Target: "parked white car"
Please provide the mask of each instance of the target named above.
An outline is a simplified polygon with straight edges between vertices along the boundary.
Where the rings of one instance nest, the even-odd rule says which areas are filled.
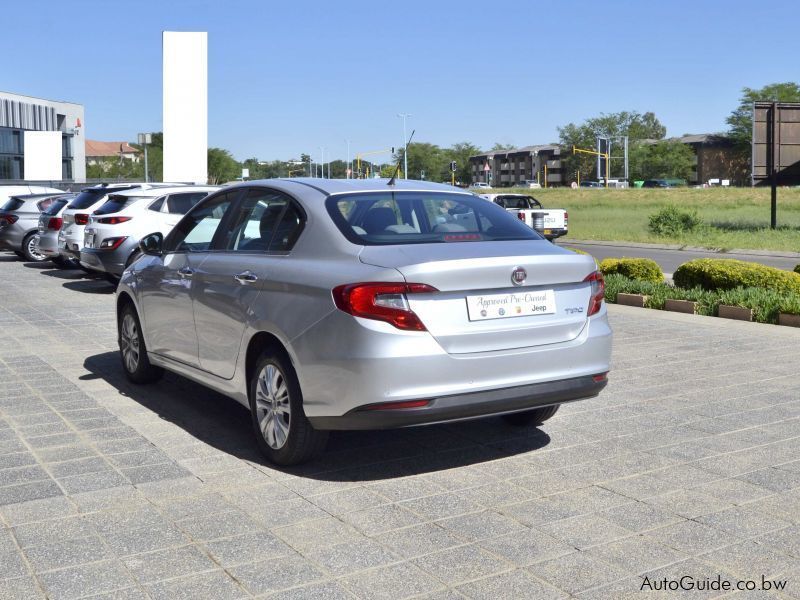
[[[63,223],[58,239],[58,245],[61,257],[66,261],[79,260],[84,238],[84,228],[88,223],[91,213],[102,205],[110,194],[136,189],[150,189],[158,187],[164,187],[164,184],[142,183],[121,183],[119,184],[101,184],[90,187],[84,188],[62,213]]]
[[[469,189],[491,189],[491,187],[488,183],[484,182],[475,182],[475,183],[470,184]]]
[[[215,186],[203,186],[183,185],[148,189],[135,189],[109,194],[106,202],[92,213],[84,230],[84,238],[80,255],[80,263],[85,268],[105,273],[112,280],[118,279],[126,267],[139,256],[138,244],[141,237],[157,231],[166,236],[183,216],[199,201],[220,188]]]
[[[522,180],[517,184],[512,187],[517,187],[531,189],[541,189],[541,184],[534,180]]]
[[[38,250],[42,256],[50,260],[59,267],[66,268],[76,265],[74,262],[67,261],[60,256],[58,245],[58,236],[63,224],[62,214],[72,200],[74,200],[77,194],[71,193],[56,197],[50,206],[40,214],[38,225]]]

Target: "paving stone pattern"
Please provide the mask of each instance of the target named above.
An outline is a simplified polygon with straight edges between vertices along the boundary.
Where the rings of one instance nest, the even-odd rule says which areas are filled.
[[[616,335],[612,381],[600,398],[563,407],[555,418],[539,428],[512,428],[499,419],[397,431],[335,433],[322,460],[296,469],[278,470],[262,460],[252,439],[248,412],[233,402],[171,374],[157,385],[138,387],[126,383],[117,358],[113,292],[106,282],[0,255],[0,598],[405,598],[622,598],[638,595],[643,577],[664,578],[790,579],[784,591],[752,597],[800,598],[800,332],[790,329],[611,306]]]

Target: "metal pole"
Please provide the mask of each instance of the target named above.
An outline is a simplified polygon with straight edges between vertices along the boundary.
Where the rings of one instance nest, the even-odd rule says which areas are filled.
[[[346,179],[350,179],[350,140],[346,140],[347,146],[347,158],[345,167],[346,169]]]
[[[624,177],[626,182],[630,181],[629,180],[629,167],[628,146],[629,140],[628,136],[624,136]]]
[[[147,147],[147,143],[143,143],[144,153],[144,168],[145,182],[147,183],[149,182],[148,159]]]
[[[408,146],[407,146],[406,123],[406,118],[413,115],[406,113],[401,113],[397,116],[403,119],[403,136],[404,158],[404,169],[403,178],[406,179],[408,178],[408,169],[407,152]]]
[[[771,192],[771,229],[777,229],[777,177],[779,154],[779,146],[776,142],[776,138],[779,133],[778,128],[777,103],[773,102],[769,112],[768,129],[768,163]]]

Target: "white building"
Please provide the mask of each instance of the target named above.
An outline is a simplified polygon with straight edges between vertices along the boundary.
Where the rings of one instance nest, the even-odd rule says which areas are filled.
[[[54,101],[0,91],[0,180],[25,180],[25,147],[24,140],[26,131],[61,131],[61,179],[67,181],[84,182],[86,177],[85,145],[83,141],[84,113],[84,105],[68,102]]]

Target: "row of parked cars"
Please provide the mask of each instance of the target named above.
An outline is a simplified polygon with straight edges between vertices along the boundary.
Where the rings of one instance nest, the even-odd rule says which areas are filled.
[[[7,198],[0,208],[0,246],[13,251],[26,260],[34,262],[49,260],[61,268],[79,268],[100,273],[114,283],[118,281],[125,268],[140,256],[139,240],[146,234],[158,231],[165,236],[196,203],[219,187],[169,184],[123,183],[119,184],[103,184],[85,188],[77,193],[68,193],[52,188],[29,186],[0,187],[0,199]]]
[[[133,184],[92,186],[72,195],[34,189],[9,198],[0,211],[0,241],[26,258],[101,271],[116,281],[117,323],[121,365],[130,382],[151,385],[169,370],[236,400],[249,410],[258,446],[271,461],[283,465],[299,464],[323,451],[330,430],[397,428],[499,415],[514,425],[538,424],[552,417],[562,403],[593,397],[605,387],[610,366],[611,336],[604,301],[604,284],[593,258],[555,246],[522,219],[533,208],[512,196],[486,198],[442,184],[401,180],[272,179],[215,187]]]

